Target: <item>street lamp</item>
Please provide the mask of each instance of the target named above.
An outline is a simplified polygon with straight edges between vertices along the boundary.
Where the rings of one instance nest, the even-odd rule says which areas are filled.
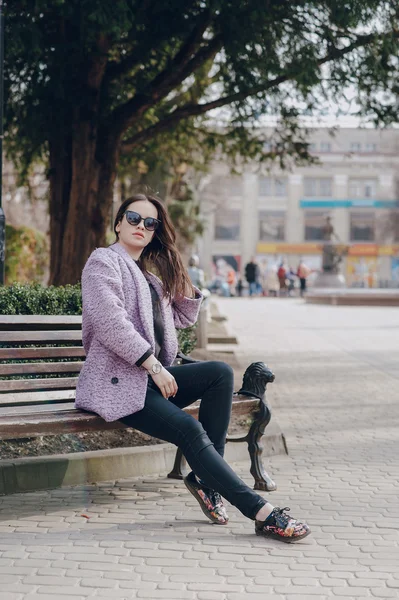
[[[3,129],[3,72],[4,50],[4,25],[2,7],[2,0],[0,0],[0,284],[4,284],[5,276],[5,215],[2,206],[2,173]]]

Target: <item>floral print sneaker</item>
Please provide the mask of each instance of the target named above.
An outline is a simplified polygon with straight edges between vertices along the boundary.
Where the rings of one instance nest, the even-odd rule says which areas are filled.
[[[204,514],[215,524],[226,525],[229,519],[222,498],[218,492],[206,487],[198,481],[193,472],[191,472],[183,480],[187,488],[199,503]]]
[[[287,543],[292,543],[303,539],[311,533],[309,526],[291,517],[286,511],[291,511],[288,507],[281,509],[279,507],[275,507],[269,517],[264,521],[255,521],[255,531],[257,535],[278,539]]]

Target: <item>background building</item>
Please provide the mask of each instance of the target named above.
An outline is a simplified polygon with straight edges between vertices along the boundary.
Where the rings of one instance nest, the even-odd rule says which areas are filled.
[[[257,256],[262,267],[278,263],[284,258],[295,269],[301,257],[314,269],[320,268],[322,231],[327,216],[331,217],[338,241],[349,246],[349,252],[341,268],[350,285],[399,285],[399,232],[397,216],[399,209],[398,191],[399,171],[399,130],[392,129],[380,131],[372,129],[342,128],[331,137],[328,129],[315,129],[310,136],[311,150],[320,158],[320,164],[303,167],[294,167],[292,171],[271,170],[255,165],[248,166],[240,177],[232,176],[227,164],[215,163],[200,196],[206,230],[198,250],[208,277],[212,278],[217,262],[220,268],[229,263],[241,272],[247,261],[253,256]]]

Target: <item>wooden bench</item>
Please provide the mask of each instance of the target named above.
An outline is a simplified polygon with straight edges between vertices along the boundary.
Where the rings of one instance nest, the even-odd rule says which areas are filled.
[[[0,439],[31,438],[39,436],[125,428],[121,422],[108,423],[95,414],[75,409],[74,401],[77,379],[85,358],[85,352],[82,345],[81,316],[60,316],[0,315]],[[247,442],[251,461],[250,471],[255,480],[254,489],[269,491],[276,490],[276,485],[263,468],[261,439],[272,415],[265,401],[266,384],[274,381],[274,374],[261,361],[250,365],[244,374],[242,387],[233,397],[233,415],[253,415],[247,434],[240,437],[227,437],[228,442]],[[183,457],[178,449],[175,462],[169,477],[182,479]],[[199,402],[184,409],[197,418]],[[179,354],[176,363],[197,362],[189,357]]]

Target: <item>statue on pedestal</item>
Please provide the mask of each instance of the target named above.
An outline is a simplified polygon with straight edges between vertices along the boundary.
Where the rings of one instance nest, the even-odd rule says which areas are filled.
[[[326,219],[326,223],[323,229],[323,238],[324,242],[322,249],[323,254],[322,267],[324,273],[332,273],[336,274],[339,273],[339,265],[342,261],[347,249],[341,245],[334,244],[333,240],[340,241],[331,222],[331,217],[327,216]]]
[[[339,271],[339,266],[348,250],[347,247],[339,243],[340,241],[331,222],[331,217],[327,216],[326,219],[326,223],[323,229],[322,262],[322,272],[319,273],[314,283],[314,287],[334,288],[341,287],[345,287],[346,285],[344,276]]]

